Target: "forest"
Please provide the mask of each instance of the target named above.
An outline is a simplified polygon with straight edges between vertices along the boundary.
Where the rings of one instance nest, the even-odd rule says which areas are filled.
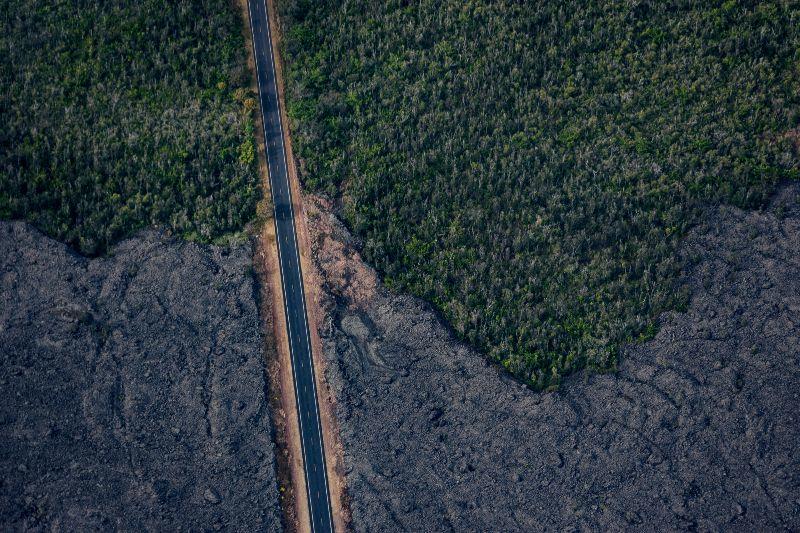
[[[64,1],[0,0],[0,218],[22,218],[89,255],[104,253],[111,244],[144,226],[155,226],[191,239],[207,242],[239,230],[254,217],[258,193],[253,109],[257,103],[250,89],[242,22],[237,6],[228,0],[133,1],[68,0]]]
[[[564,376],[580,370],[613,371],[622,345],[653,337],[660,312],[684,308],[689,299],[680,277],[690,260],[677,254],[680,239],[698,220],[704,206],[724,203],[747,208],[762,207],[778,182],[800,177],[800,3],[786,1],[566,0],[562,2],[499,0],[279,0],[287,76],[287,109],[304,186],[335,200],[340,215],[363,243],[363,253],[392,289],[408,291],[432,303],[459,336],[535,388],[555,388]]]

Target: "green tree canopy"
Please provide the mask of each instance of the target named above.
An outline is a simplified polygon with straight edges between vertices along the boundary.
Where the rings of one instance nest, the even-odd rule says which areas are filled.
[[[44,231],[70,243],[87,254],[100,253],[113,242],[143,226],[156,225],[205,241],[242,228],[254,215],[258,194],[253,131],[252,106],[245,105],[249,82],[241,20],[235,5],[226,0],[136,1],[61,1],[5,0],[0,3],[0,195],[0,216],[28,219]]]
[[[611,369],[621,344],[653,334],[656,315],[686,301],[675,283],[683,266],[675,248],[704,204],[724,202],[750,207],[762,205],[779,180],[798,176],[798,129],[800,125],[800,5],[786,1],[598,1],[430,0],[280,1],[285,30],[289,112],[305,185],[343,200],[343,218],[364,241],[364,255],[392,285],[427,299],[439,309],[458,334],[532,384],[544,387],[581,368]]]

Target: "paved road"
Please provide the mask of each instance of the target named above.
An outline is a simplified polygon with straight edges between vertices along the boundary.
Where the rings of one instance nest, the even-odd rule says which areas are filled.
[[[299,416],[300,430],[312,532],[332,532],[331,510],[320,422],[302,277],[284,144],[269,23],[265,0],[249,0],[250,21],[253,35],[261,111],[263,120],[277,236],[279,259],[291,358],[295,384],[295,394]]]

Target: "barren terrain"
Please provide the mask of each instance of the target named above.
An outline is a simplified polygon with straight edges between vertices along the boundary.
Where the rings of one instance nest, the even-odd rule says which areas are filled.
[[[800,528],[800,460],[796,444],[800,422],[800,186],[785,185],[766,211],[749,213],[732,207],[711,208],[681,247],[693,266],[682,279],[692,294],[687,312],[663,315],[654,340],[626,348],[617,373],[572,377],[555,393],[536,393],[512,380],[478,354],[456,341],[426,303],[385,290],[356,252],[358,246],[321,200],[306,200],[317,275],[324,281],[323,302],[327,313],[321,333],[327,360],[326,378],[335,392],[353,526],[358,531],[413,530],[616,530],[632,527],[647,530],[779,530]]]
[[[181,242],[149,230],[114,247],[110,257],[88,260],[21,222],[0,222],[0,529],[123,530],[280,530],[280,513],[263,346],[251,269],[252,251],[248,244],[220,247]]]

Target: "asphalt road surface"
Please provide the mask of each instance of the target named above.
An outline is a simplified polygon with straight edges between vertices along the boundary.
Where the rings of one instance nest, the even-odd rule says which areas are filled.
[[[304,291],[288,174],[276,80],[269,22],[265,0],[249,0],[250,21],[253,37],[260,105],[262,114],[277,237],[280,268],[291,359],[295,385],[295,394],[299,419],[301,440],[312,532],[328,532],[333,531],[321,426],[319,415]]]

